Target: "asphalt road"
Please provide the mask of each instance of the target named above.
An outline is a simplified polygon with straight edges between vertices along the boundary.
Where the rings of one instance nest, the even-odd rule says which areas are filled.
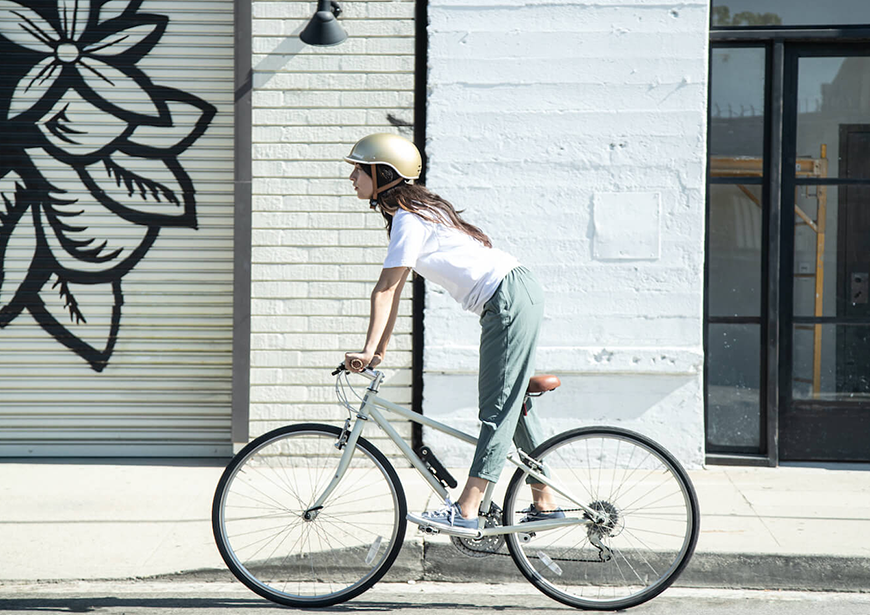
[[[13,615],[34,614],[92,613],[98,615],[234,615],[241,613],[256,615],[284,615],[294,611],[265,601],[236,583],[126,582],[99,582],[24,584],[0,583],[0,613]],[[484,585],[480,584],[432,583],[387,584],[379,585],[352,602],[316,611],[330,613],[387,613],[403,615],[465,615],[491,613],[518,614],[560,614],[580,612],[552,601],[530,586],[521,584]],[[674,588],[650,602],[630,610],[630,615],[818,615],[870,615],[870,594],[691,589]]]

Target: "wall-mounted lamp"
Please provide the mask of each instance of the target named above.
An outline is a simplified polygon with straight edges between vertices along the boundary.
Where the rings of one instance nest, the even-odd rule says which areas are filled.
[[[308,45],[323,46],[330,46],[339,44],[345,40],[348,35],[338,23],[337,18],[342,11],[338,3],[334,0],[319,0],[317,11],[300,35],[300,39]]]

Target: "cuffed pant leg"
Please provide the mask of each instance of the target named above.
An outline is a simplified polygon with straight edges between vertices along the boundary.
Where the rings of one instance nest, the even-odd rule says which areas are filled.
[[[528,404],[528,414],[520,414],[513,440],[517,447],[528,454],[538,447],[546,438],[543,426],[537,414],[534,410],[534,404],[530,397]],[[526,483],[531,484],[537,484],[539,481],[530,476],[526,476]],[[544,475],[550,477],[549,473],[545,468]]]
[[[533,402],[530,398],[527,414],[520,414],[513,440],[517,447],[526,453],[530,453],[545,440],[545,433],[542,424],[533,408]]]

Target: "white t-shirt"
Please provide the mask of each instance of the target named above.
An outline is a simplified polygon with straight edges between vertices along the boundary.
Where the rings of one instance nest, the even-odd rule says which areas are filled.
[[[464,309],[480,315],[486,302],[491,298],[506,275],[519,264],[514,257],[498,249],[488,248],[464,232],[446,224],[429,222],[414,214],[401,209],[394,215],[389,248],[383,268],[409,267],[425,278],[444,288]]]

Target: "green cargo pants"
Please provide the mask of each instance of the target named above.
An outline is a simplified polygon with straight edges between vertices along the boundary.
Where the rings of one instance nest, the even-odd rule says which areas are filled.
[[[534,373],[535,354],[543,313],[543,292],[532,272],[521,266],[512,270],[504,279],[493,296],[485,305],[480,319],[481,327],[479,382],[479,416],[482,426],[469,476],[485,479],[492,482],[497,481],[504,465],[511,439],[525,452],[530,452],[544,440],[543,430],[535,412],[523,415],[522,406],[529,379]]]

